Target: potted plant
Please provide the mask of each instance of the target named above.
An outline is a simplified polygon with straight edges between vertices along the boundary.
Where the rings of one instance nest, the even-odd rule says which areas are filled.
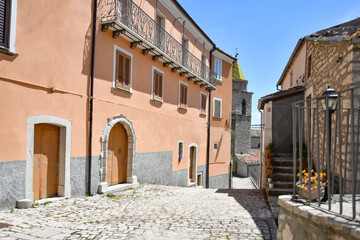
[[[273,150],[274,145],[273,144],[272,142],[271,142],[267,144],[265,148],[265,154],[266,156],[269,152],[270,154],[270,156]]]
[[[319,173],[321,174],[316,173],[312,168],[311,173],[311,178],[309,179],[310,175],[308,174],[306,169],[305,168],[302,172],[302,178],[296,183],[297,189],[296,187],[297,192],[301,197],[301,193],[303,198],[309,200],[315,200],[323,197],[324,193],[324,189],[327,183],[326,177],[326,173]],[[299,178],[300,174],[300,173],[296,174]],[[319,185],[320,187],[320,192],[318,189]],[[311,193],[311,199],[310,198],[310,191]],[[309,182],[310,184],[310,190],[309,187]]]
[[[271,165],[272,163],[272,159],[273,143],[271,142],[267,144],[264,151],[265,153],[265,158],[266,160],[268,165]]]
[[[267,165],[266,169],[267,167],[267,174],[269,175],[273,174],[273,165]]]
[[[269,183],[268,181],[269,187],[269,189],[272,189],[274,186],[271,180]]]

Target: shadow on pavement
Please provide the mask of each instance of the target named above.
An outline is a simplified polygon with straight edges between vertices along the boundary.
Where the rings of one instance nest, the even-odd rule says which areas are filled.
[[[276,239],[277,228],[274,220],[273,215],[265,199],[265,192],[261,189],[217,189],[216,193],[228,194],[228,196],[232,197],[248,212],[260,231],[264,239]]]

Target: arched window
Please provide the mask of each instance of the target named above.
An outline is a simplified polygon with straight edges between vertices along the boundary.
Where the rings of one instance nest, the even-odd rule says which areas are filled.
[[[242,114],[245,115],[246,113],[246,101],[247,100],[243,99],[242,104]]]

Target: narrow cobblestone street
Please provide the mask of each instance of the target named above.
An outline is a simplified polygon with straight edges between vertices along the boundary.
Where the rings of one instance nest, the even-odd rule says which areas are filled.
[[[9,228],[0,225],[0,239],[134,239],[275,239],[276,229],[271,213],[265,201],[262,190],[244,189],[220,190],[210,189],[186,188],[152,185],[141,185],[140,187],[115,194],[101,195],[48,202],[34,206],[29,209],[13,209],[0,212],[0,223],[10,224]]]

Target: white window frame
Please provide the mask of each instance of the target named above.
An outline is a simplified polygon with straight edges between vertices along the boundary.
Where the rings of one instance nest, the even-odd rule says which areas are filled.
[[[188,103],[189,105],[188,101],[189,97],[188,98],[189,94],[189,85],[186,83],[180,80],[179,83],[179,89],[178,94],[179,92],[178,96],[179,94],[178,98],[179,96],[178,101],[178,108],[185,109],[189,108],[188,107]],[[181,84],[185,85],[186,87],[187,85],[187,93],[186,98],[187,96],[186,103],[187,103],[185,108],[183,107],[181,107],[180,98],[181,100]]]
[[[219,142],[213,142],[213,150],[218,151],[219,149]],[[217,148],[214,146],[217,145]]]
[[[213,100],[213,118],[221,119],[222,117],[222,100],[223,99],[214,97]],[[218,101],[220,101],[220,115],[219,117],[215,117],[215,103],[216,99]]]
[[[215,69],[214,68],[216,75],[215,77],[216,79],[221,81],[222,79],[222,60],[216,57],[214,57],[214,59],[215,65],[214,63]]]
[[[163,103],[164,95],[164,80],[165,76],[163,71],[154,66],[152,66],[152,78],[151,95],[151,100],[156,101]],[[163,78],[162,76],[162,98],[161,100],[154,98],[154,72],[156,71],[162,74]]]
[[[184,142],[183,140],[179,140],[177,144],[177,159],[179,159],[180,152],[178,151],[180,151],[179,146],[179,145],[181,142],[183,146],[182,151],[182,159],[181,160],[185,159],[184,158],[184,152],[185,154],[184,147],[185,147]]]
[[[133,54],[132,54],[129,52],[116,45],[114,45],[113,65],[113,83],[112,87],[116,89],[120,89],[124,91],[132,93],[132,82],[133,64]],[[119,51],[126,55],[130,57],[131,61],[130,65],[130,87],[129,89],[119,88],[121,87],[116,87],[116,75],[117,61],[116,57],[117,55],[117,51]]]
[[[17,13],[17,0],[11,0],[10,13],[9,32],[8,47],[0,47],[0,49],[4,49],[6,50],[1,52],[6,53],[7,52],[11,55],[16,54],[15,51],[15,47],[16,31]]]
[[[205,102],[205,111],[204,114],[201,110],[203,109],[201,109],[202,105],[202,95],[205,95],[207,100],[207,93],[206,93],[202,91],[200,93],[200,114],[202,115],[206,115],[206,113],[207,107]]]

